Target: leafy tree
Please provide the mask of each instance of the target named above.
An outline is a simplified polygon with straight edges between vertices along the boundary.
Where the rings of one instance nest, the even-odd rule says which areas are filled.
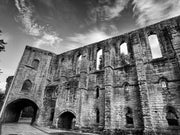
[[[0,39],[0,52],[3,51],[5,51],[5,44],[7,44],[6,41],[5,43],[3,39]],[[1,36],[2,32],[0,29],[0,34]]]

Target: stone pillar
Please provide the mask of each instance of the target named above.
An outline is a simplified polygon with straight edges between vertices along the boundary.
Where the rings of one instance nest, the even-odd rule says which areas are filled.
[[[80,128],[84,127],[86,125],[83,123],[84,115],[82,114],[86,113],[87,109],[86,111],[86,104],[83,104],[85,99],[85,94],[87,90],[87,69],[88,65],[87,60],[85,56],[87,55],[83,54],[82,61],[80,68],[80,74],[79,89],[79,119],[76,121],[78,122],[77,125],[79,123]]]
[[[141,36],[143,37],[140,37],[141,39],[139,39],[136,37],[135,36],[136,42],[133,43],[133,48],[135,61],[137,73],[138,79],[138,83],[139,87],[141,104],[142,108],[143,117],[144,125],[144,131],[152,131],[152,127],[150,111],[149,101],[148,92],[146,77],[146,69],[144,63],[148,57],[146,53],[147,53],[146,43],[145,37],[142,36],[144,36],[144,32],[142,30]],[[139,41],[141,40],[141,42]]]
[[[105,130],[107,130],[111,129],[111,121],[112,123],[111,118],[111,102],[113,87],[113,69],[110,65],[111,61],[110,56],[110,51],[106,50],[105,50],[104,54],[105,62],[104,60],[105,64],[105,68],[104,66],[105,70],[104,79],[105,79],[104,83],[105,87]]]
[[[172,23],[171,27],[172,26],[170,29],[170,31],[167,31],[169,35],[169,32],[172,34],[168,36],[172,37],[171,38],[172,45],[174,50],[177,57],[177,59],[179,63],[180,66],[180,54],[179,56],[180,53],[180,22],[175,22],[177,23],[173,22]],[[179,23],[179,24],[175,24],[178,23]]]

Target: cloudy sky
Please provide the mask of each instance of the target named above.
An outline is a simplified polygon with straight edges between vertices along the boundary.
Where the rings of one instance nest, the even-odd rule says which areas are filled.
[[[57,54],[76,48],[121,34],[168,18],[180,15],[180,0],[0,0],[0,29],[3,33],[0,37],[4,39],[8,43],[6,47],[6,52],[0,52],[0,68],[4,72],[0,74],[0,89],[4,89],[5,87],[7,77],[14,74],[25,47],[27,45],[44,49],[57,53]]]

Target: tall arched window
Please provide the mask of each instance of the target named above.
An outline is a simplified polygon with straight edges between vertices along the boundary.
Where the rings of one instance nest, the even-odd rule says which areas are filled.
[[[53,107],[51,110],[50,119],[50,121],[53,121],[54,117],[54,113],[55,111]]]
[[[38,59],[34,59],[32,63],[32,67],[36,70],[38,69],[39,64],[39,60]]]
[[[129,107],[125,108],[127,109],[126,112],[126,124],[129,125],[133,125],[133,116],[132,109]]]
[[[130,99],[129,86],[129,85],[126,81],[123,85],[124,91],[124,95],[126,100],[128,101]]]
[[[128,52],[127,43],[125,42],[121,44],[120,47],[120,54],[128,55]]]
[[[176,113],[175,108],[171,106],[167,106],[166,111],[166,118],[169,126],[178,126],[179,125],[178,121],[178,117]]]
[[[156,34],[152,34],[148,36],[149,43],[152,55],[153,60],[154,58],[158,58],[162,57],[161,49],[160,46],[157,35]]]
[[[96,87],[96,98],[99,98],[99,87]]]
[[[82,55],[79,55],[77,59],[76,68],[76,73],[79,74],[80,74],[80,70],[82,59]]]
[[[29,80],[25,80],[22,87],[21,91],[29,92],[31,90],[32,86],[32,82],[28,79]]]
[[[103,65],[102,60],[102,49],[98,50],[97,52],[96,65],[96,70],[101,70]]]
[[[98,107],[96,110],[96,123],[99,123],[100,121],[100,113]]]

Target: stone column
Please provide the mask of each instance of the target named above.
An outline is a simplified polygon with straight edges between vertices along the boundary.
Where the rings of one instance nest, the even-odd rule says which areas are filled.
[[[139,37],[142,39],[138,39],[137,35],[134,35],[137,37],[134,37],[136,41],[134,41],[133,46],[134,55],[136,67],[138,80],[139,89],[140,93],[140,97],[142,109],[144,125],[144,128],[145,132],[148,131],[152,131],[152,127],[150,111],[149,101],[148,92],[146,77],[146,69],[144,63],[146,60],[148,56],[147,55],[146,41],[144,36],[144,32],[143,30],[141,34],[139,34],[143,37]]]
[[[110,60],[111,62],[110,56],[110,52],[107,48],[107,50],[105,50],[104,55],[105,61],[104,59],[105,65],[104,69],[105,67],[104,79],[106,80],[104,81],[105,89],[105,130],[107,130],[111,129],[111,101],[113,89],[113,69],[110,64],[111,63]]]
[[[80,68],[80,74],[79,89],[79,118],[78,122],[80,127],[81,128],[85,126],[83,122],[84,115],[82,114],[86,112],[86,104],[83,104],[85,99],[85,94],[86,92],[84,91],[87,91],[87,70],[88,62],[85,56],[87,55],[85,54],[83,54],[82,61]]]
[[[166,35],[170,36],[166,38],[171,38],[172,45],[174,50],[177,57],[177,59],[179,63],[178,67],[180,64],[180,54],[179,56],[180,52],[179,49],[180,51],[180,21],[178,26],[175,22],[172,22],[172,28],[171,26],[169,31],[167,31],[168,34]]]

